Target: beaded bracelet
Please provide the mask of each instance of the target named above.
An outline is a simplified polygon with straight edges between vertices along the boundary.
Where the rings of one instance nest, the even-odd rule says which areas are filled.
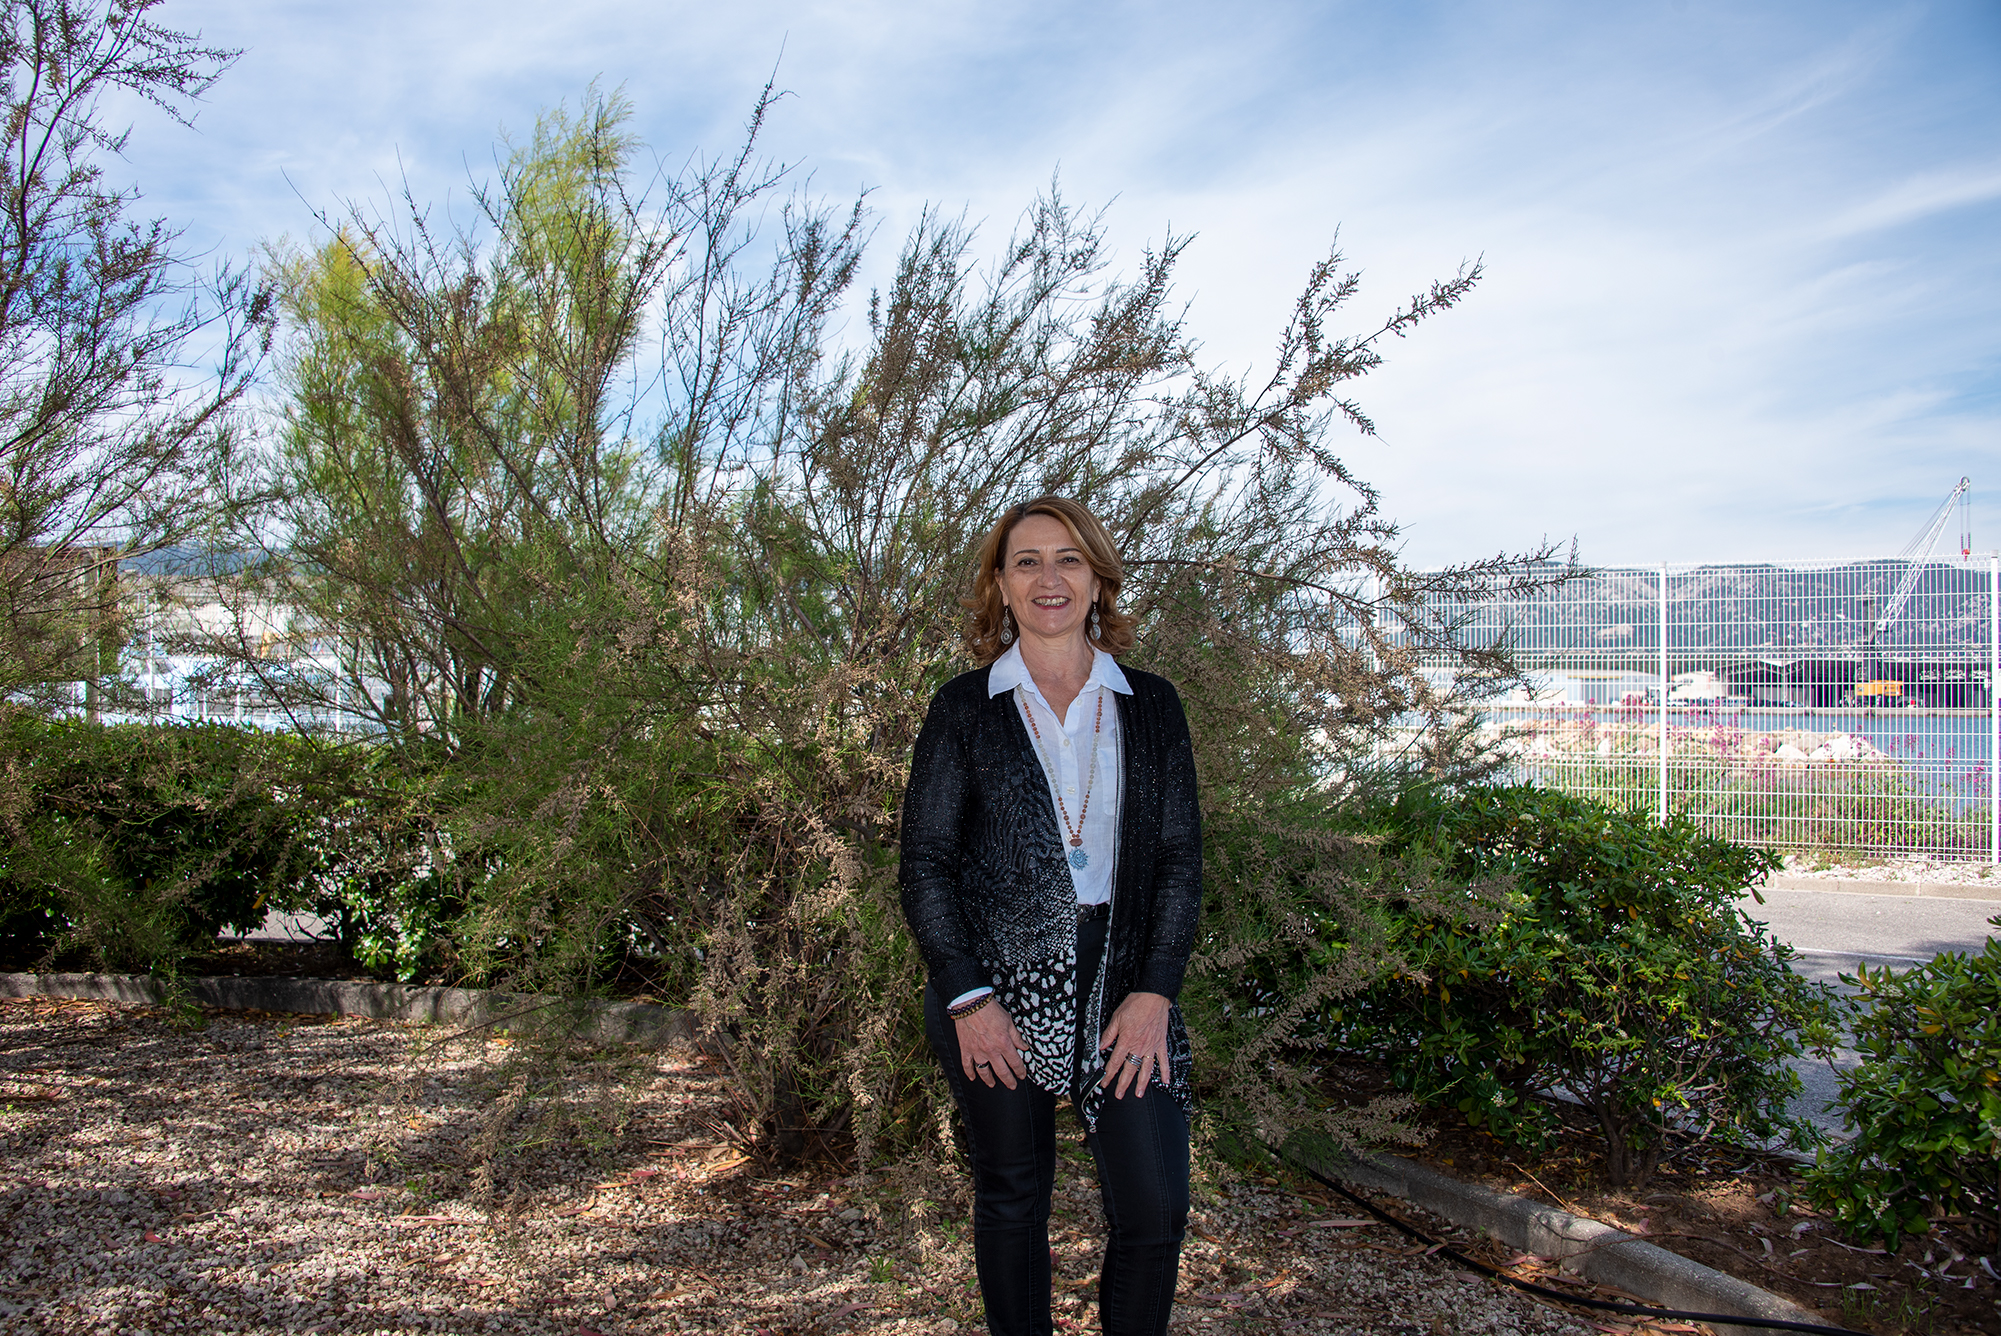
[[[966,1019],[988,1004],[994,995],[991,991],[978,997],[948,1008],[948,1015],[955,1021]]]

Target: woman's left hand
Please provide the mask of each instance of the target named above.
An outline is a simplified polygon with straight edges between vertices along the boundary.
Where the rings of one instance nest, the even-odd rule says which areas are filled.
[[[1168,1024],[1172,999],[1156,993],[1133,992],[1122,1001],[1101,1036],[1100,1051],[1107,1054],[1107,1069],[1100,1086],[1113,1086],[1113,1097],[1123,1099],[1130,1088],[1139,1099],[1156,1073],[1164,1085],[1168,1082]]]

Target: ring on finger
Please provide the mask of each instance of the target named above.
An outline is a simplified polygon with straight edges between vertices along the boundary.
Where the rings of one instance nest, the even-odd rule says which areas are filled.
[[[1136,1066],[1143,1065],[1144,1060],[1140,1055],[1132,1053],[1128,1053],[1124,1059],[1126,1063]]]

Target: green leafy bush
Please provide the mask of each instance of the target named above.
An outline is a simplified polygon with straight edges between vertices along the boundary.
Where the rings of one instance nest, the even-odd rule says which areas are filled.
[[[310,820],[311,857],[294,895],[298,903],[332,926],[338,942],[353,960],[374,975],[408,981],[423,976],[461,977],[454,927],[468,905],[468,886],[484,879],[489,859],[467,855],[450,836],[448,805],[442,793],[448,779],[445,756],[415,748],[400,752],[363,744],[320,758]]]
[[[1843,979],[1859,988],[1867,1003],[1852,1026],[1862,1064],[1841,1076],[1839,1102],[1854,1140],[1823,1152],[1807,1176],[1813,1201],[1859,1235],[1885,1238],[1894,1249],[1904,1236],[1927,1233],[1932,1217],[1961,1214],[1991,1246],[2001,1245],[2001,943],[1990,936],[1980,954],[1947,953],[1909,971],[1859,971]],[[1987,921],[2001,928],[2001,914]]]
[[[315,864],[306,791],[313,767],[308,741],[221,726],[104,726],[0,711],[0,958],[15,968],[64,959],[105,968],[171,969],[185,954],[225,928],[246,932],[260,925],[269,906],[289,904]]]
[[[1398,976],[1328,1007],[1329,1043],[1388,1064],[1398,1084],[1428,1103],[1457,1107],[1475,1124],[1516,1143],[1539,1143],[1550,1131],[1549,1111],[1536,1099],[1562,1088],[1592,1111],[1604,1136],[1607,1176],[1616,1184],[1644,1182],[1658,1165],[1670,1127],[1747,1142],[1785,1133],[1811,1143],[1818,1133],[1783,1112],[1800,1083],[1785,1061],[1828,1036],[1834,995],[1788,969],[1791,952],[1738,910],[1737,896],[1777,866],[1773,855],[1705,835],[1684,817],[1665,822],[1555,791],[1526,787],[1477,787],[1459,794],[1423,789],[1400,800],[1385,839],[1408,859],[1429,850],[1445,884],[1487,885],[1487,892],[1415,896],[1392,910],[1388,947],[1402,961]]]

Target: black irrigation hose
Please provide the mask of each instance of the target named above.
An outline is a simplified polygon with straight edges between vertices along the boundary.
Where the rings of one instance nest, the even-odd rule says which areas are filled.
[[[1783,1320],[1666,1309],[1592,1298],[1560,1292],[1517,1278],[1487,1263],[1471,1258],[1399,1219],[1314,1168],[1288,1159],[1267,1143],[1259,1143],[1282,1165],[1303,1171],[1323,1185],[1410,1238],[1426,1244],[1434,1252],[1521,1291],[1561,1303],[1629,1315],[1817,1334],[1821,1336],[1861,1336],[1850,1329]]]

